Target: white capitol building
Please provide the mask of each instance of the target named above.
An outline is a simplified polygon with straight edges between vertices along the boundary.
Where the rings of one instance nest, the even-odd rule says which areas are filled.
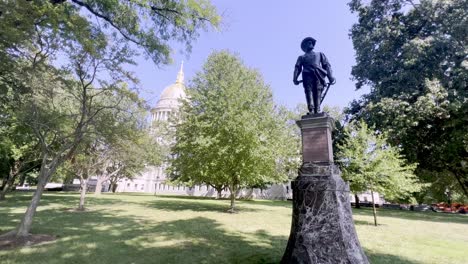
[[[177,185],[169,184],[169,180],[167,179],[165,170],[168,164],[164,164],[161,166],[148,166],[138,175],[133,179],[124,179],[118,182],[117,192],[136,192],[149,193],[161,195],[182,195],[203,196],[216,197],[216,190],[209,186],[203,185],[197,185],[192,187],[181,185]],[[177,111],[180,106],[180,99],[186,98],[184,81],[183,64],[182,65],[175,82],[165,88],[155,106],[151,111],[151,121],[152,127],[157,127],[158,123],[168,121],[170,115]],[[292,191],[289,183],[286,184],[275,184],[266,189],[242,189],[237,194],[238,197],[263,199],[292,199]],[[364,193],[359,195],[361,201],[367,202],[370,198],[370,194]],[[223,197],[229,197],[230,193],[225,190],[222,194]],[[380,201],[378,193],[375,194],[376,201]],[[354,196],[351,194],[351,200],[354,201]]]

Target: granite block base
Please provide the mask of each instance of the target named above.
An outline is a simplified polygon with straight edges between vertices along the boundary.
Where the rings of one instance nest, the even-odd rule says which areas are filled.
[[[332,264],[345,263],[369,263],[367,258],[362,249],[358,240],[353,221],[349,197],[349,186],[341,178],[335,166],[312,166],[303,166],[301,174],[306,176],[300,176],[292,183],[293,193],[293,211],[291,231],[287,247],[281,262],[282,264],[291,263],[328,263]]]

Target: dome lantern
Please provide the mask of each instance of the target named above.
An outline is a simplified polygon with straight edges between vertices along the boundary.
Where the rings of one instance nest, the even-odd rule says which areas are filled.
[[[180,99],[186,98],[185,87],[184,82],[183,61],[182,63],[176,79],[176,82],[166,87],[162,92],[159,99],[156,104],[152,111],[154,113],[162,111],[167,112],[167,111],[171,112],[171,111],[180,108]]]

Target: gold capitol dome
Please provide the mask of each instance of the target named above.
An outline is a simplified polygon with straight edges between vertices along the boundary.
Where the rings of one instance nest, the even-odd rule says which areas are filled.
[[[152,110],[152,121],[167,120],[169,115],[172,111],[177,110],[180,106],[180,99],[186,98],[186,94],[185,89],[183,67],[183,63],[182,61],[181,66],[177,76],[176,82],[166,87],[161,94],[160,97],[155,106]]]

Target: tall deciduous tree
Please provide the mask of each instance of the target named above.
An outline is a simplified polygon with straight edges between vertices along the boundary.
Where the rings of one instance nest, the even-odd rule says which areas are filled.
[[[116,114],[112,120],[116,122],[126,122],[125,117],[130,116],[141,107],[141,102],[134,92],[129,91],[122,82],[126,80],[125,74],[116,67],[111,80],[101,80],[99,88],[93,85],[100,64],[107,60],[118,64],[126,53],[106,54],[110,56],[97,59],[92,57],[84,51],[77,51],[77,57],[73,59],[73,73],[76,74],[78,80],[53,77],[49,71],[40,76],[36,75],[31,80],[36,86],[31,95],[30,100],[23,110],[21,119],[31,127],[39,141],[42,162],[38,180],[38,184],[31,203],[17,230],[17,236],[27,236],[31,227],[33,217],[41,197],[45,185],[58,168],[68,159],[74,156],[82,143],[91,134],[98,134],[100,126],[96,125],[106,114],[107,110],[111,109]],[[83,69],[92,69],[90,73]],[[120,113],[129,113],[124,116]],[[127,107],[132,104],[132,108]]]
[[[388,144],[384,135],[373,131],[363,122],[353,122],[344,129],[345,137],[338,149],[337,153],[338,161],[342,170],[344,179],[350,182],[350,190],[356,193],[363,192],[370,189],[375,216],[374,191],[384,195],[385,199],[391,201],[395,201],[399,199],[408,199],[415,192],[420,191],[420,186],[414,173],[415,164],[406,164],[406,160],[401,155],[398,149]],[[376,217],[375,224],[377,225]]]
[[[11,94],[16,101],[21,103],[20,119],[31,128],[39,143],[42,163],[38,179],[38,186],[31,203],[14,235],[22,237],[27,236],[31,227],[33,218],[45,185],[59,166],[74,154],[87,133],[92,133],[93,122],[108,109],[116,109],[119,113],[131,111],[120,108],[122,101],[130,102],[124,106],[134,105],[138,108],[142,104],[136,93],[128,88],[125,83],[136,83],[136,78],[122,67],[131,63],[138,50],[142,50],[157,64],[164,64],[170,61],[170,50],[168,42],[174,40],[185,43],[188,50],[192,40],[198,36],[199,30],[218,23],[219,19],[213,7],[206,1],[103,1],[83,0],[59,1],[45,0],[29,1],[25,0],[15,1],[8,0],[0,2],[0,34],[2,38],[0,42],[0,84],[1,98]],[[111,101],[102,100],[103,97],[114,97]],[[21,97],[15,95],[26,95]]]
[[[215,186],[227,186],[231,194],[231,204],[230,211],[234,211],[236,194],[240,187],[260,185],[266,182],[279,182],[287,179],[285,169],[279,169],[286,164],[281,161],[288,157],[287,147],[289,134],[287,124],[279,116],[278,110],[275,106],[270,88],[266,85],[258,72],[246,67],[238,57],[226,51],[212,53],[204,65],[202,70],[198,72],[190,85],[188,90],[189,100],[184,103],[179,114],[181,119],[176,128],[176,143],[172,150],[174,158],[171,163],[171,171],[176,180],[196,184],[204,183]]]
[[[349,3],[352,12],[358,15],[359,21],[351,28],[351,35],[356,53],[357,64],[352,68],[352,74],[357,82],[357,89],[367,85],[371,92],[352,104],[348,112],[356,119],[362,118],[370,125],[388,134],[388,139],[391,144],[401,147],[404,155],[409,161],[418,163],[417,175],[422,180],[431,184],[435,191],[442,194],[447,187],[452,188],[468,196],[468,88],[468,41],[467,37],[468,21],[466,14],[468,2],[464,0],[445,1],[441,0],[424,0],[418,1],[396,0],[377,0],[369,1],[354,0]]]

